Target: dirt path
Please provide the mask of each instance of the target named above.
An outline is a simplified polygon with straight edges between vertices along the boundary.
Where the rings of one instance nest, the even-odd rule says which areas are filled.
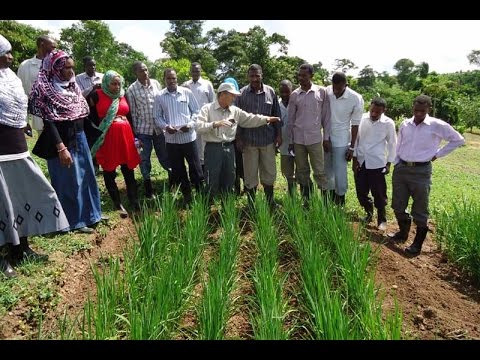
[[[384,307],[391,310],[394,306],[393,298],[395,294],[403,314],[403,333],[405,337],[415,339],[480,339],[480,286],[472,284],[472,280],[462,274],[453,266],[447,262],[431,239],[432,233],[428,235],[422,254],[414,258],[407,258],[403,252],[404,245],[399,246],[389,243],[381,233],[373,228],[367,228],[373,248],[377,250],[377,264],[376,281],[382,291],[386,294]],[[132,222],[128,220],[123,220],[103,239],[91,237],[96,246],[92,249],[65,259],[64,272],[59,282],[58,289],[60,301],[56,309],[47,313],[42,326],[44,336],[58,331],[58,319],[62,319],[65,308],[71,317],[81,313],[88,294],[95,295],[95,285],[90,266],[111,255],[120,256],[125,245],[132,237],[134,230]],[[19,305],[2,319],[4,329],[10,329],[0,334],[0,338],[30,338],[29,331],[18,326],[21,313],[28,310],[26,306]],[[239,338],[251,332],[244,316],[237,314],[229,323],[229,334]],[[406,244],[411,242],[414,235],[413,230]],[[391,225],[388,231],[396,231],[395,225]]]

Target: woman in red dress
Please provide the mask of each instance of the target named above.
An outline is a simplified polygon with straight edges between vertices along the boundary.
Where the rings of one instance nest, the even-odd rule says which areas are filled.
[[[134,176],[134,170],[141,160],[136,147],[134,134],[132,130],[130,113],[128,104],[124,95],[124,78],[113,70],[108,70],[103,77],[101,88],[91,92],[87,97],[91,110],[92,121],[97,124],[102,133],[91,148],[92,156],[96,156],[98,164],[102,167],[105,184],[116,210],[120,211],[120,217],[128,217],[127,213],[120,200],[120,194],[115,180],[117,167],[120,166],[126,184],[129,203],[136,212],[140,209],[138,198],[137,186]]]

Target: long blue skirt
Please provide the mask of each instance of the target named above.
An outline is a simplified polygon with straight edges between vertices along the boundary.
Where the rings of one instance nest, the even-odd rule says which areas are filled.
[[[74,230],[97,223],[101,220],[101,210],[100,195],[96,179],[92,160],[85,134],[83,131],[76,134],[77,148],[68,148],[73,160],[73,164],[69,168],[61,165],[59,157],[47,160],[48,168],[53,188],[55,189],[61,204],[69,222],[70,226],[69,230]]]

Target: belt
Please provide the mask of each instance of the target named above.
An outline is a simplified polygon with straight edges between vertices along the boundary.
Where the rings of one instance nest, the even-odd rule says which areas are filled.
[[[405,165],[410,167],[421,166],[425,166],[431,163],[429,162],[431,161],[423,162],[411,162],[405,161],[401,159],[400,158],[400,162]]]
[[[206,142],[206,144],[212,144],[219,145],[223,147],[227,147],[231,145],[233,145],[233,141],[229,142]]]

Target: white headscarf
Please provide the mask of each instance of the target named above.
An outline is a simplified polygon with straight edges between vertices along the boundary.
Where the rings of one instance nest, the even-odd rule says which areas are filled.
[[[0,56],[2,56],[6,54],[8,52],[12,50],[12,47],[10,43],[5,37],[0,34]]]
[[[0,124],[16,128],[22,128],[26,126],[27,108],[28,99],[24,92],[21,81],[9,67],[0,69]],[[0,56],[4,56],[7,52],[11,51],[12,47],[9,41],[0,34]]]

